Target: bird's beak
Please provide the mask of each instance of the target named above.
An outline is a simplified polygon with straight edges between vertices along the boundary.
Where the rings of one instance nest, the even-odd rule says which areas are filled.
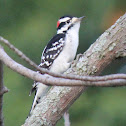
[[[83,21],[81,20],[85,18],[85,16],[84,16],[77,18],[78,17],[74,17],[72,20],[73,23],[79,22]]]
[[[77,18],[81,21],[86,17],[84,16],[81,17]]]

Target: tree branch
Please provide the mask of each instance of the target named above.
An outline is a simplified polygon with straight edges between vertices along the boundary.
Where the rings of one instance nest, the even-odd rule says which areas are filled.
[[[116,58],[119,51],[119,50],[124,51],[125,51],[126,47],[126,35],[125,37],[126,29],[126,14],[120,18],[116,23],[107,30],[98,38],[94,44],[92,44],[90,48],[84,53],[82,57],[80,57],[76,64],[65,73],[67,74],[84,75],[99,75],[106,66],[110,63]],[[84,86],[72,87],[55,87],[57,86],[53,87],[52,88],[46,96],[41,99],[41,103],[37,105],[33,112],[33,113],[26,121],[24,125],[25,126],[51,126],[55,125],[57,121],[61,118],[64,113],[84,91],[86,89]],[[100,81],[99,84],[101,83]]]
[[[4,126],[3,117],[3,110],[2,112],[3,104],[3,93],[2,93],[4,85],[3,87],[3,64],[1,60],[0,62],[0,94],[1,92],[0,99],[0,126]]]
[[[126,84],[126,74],[120,74],[104,76],[100,77],[96,76],[96,77],[85,76],[81,76],[77,78],[75,79],[77,80],[72,79],[58,78],[57,78],[50,76],[46,75],[42,75],[36,72],[31,70],[16,62],[8,56],[2,47],[0,47],[0,60],[4,62],[3,63],[13,70],[21,74],[22,75],[34,80],[37,81],[41,82],[47,85],[58,86],[104,86],[102,87],[107,86],[105,87],[114,86],[125,86]]]
[[[122,75],[117,74],[119,75],[115,75],[108,76],[98,77],[100,76],[93,78],[89,76],[72,75],[59,74],[51,72],[50,71],[37,66],[38,65],[31,60],[22,52],[13,45],[6,39],[4,39],[4,38],[0,36],[0,42],[4,43],[6,45],[13,51],[22,59],[27,62],[27,63],[33,67],[37,70],[41,72],[41,73],[45,73],[54,77],[56,77],[68,79],[80,80],[85,81],[102,81],[116,79],[126,79],[125,75],[123,75],[121,74]],[[116,55],[117,59],[119,57],[125,57],[126,55],[126,48],[122,49],[120,49],[117,53],[117,57]],[[79,56],[78,54],[77,58]],[[60,84],[59,86],[61,86]]]

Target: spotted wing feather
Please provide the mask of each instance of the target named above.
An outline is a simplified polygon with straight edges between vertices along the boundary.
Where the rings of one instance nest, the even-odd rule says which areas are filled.
[[[49,69],[51,66],[53,62],[57,57],[59,55],[63,48],[65,43],[64,39],[65,35],[63,34],[58,34],[56,35],[50,40],[48,44],[45,48],[42,54],[41,60],[41,64],[39,66],[43,68]]]

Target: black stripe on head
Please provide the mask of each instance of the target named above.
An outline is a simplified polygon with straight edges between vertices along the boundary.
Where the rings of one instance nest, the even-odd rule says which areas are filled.
[[[59,29],[65,25],[66,23],[65,22],[61,22],[57,29]]]
[[[61,20],[65,18],[69,18],[67,19],[70,20],[74,17],[69,15],[65,15],[61,17],[60,17],[59,21],[61,18]],[[60,24],[57,29],[57,30],[62,28],[66,23],[64,23],[68,20],[65,21],[64,19],[64,22],[60,22]]]
[[[72,18],[74,17],[69,15],[65,15],[59,18],[61,19],[67,17]]]

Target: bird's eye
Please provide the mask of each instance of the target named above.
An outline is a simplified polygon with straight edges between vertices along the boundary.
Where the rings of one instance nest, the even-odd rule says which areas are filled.
[[[68,20],[67,23],[70,23],[70,20]]]

